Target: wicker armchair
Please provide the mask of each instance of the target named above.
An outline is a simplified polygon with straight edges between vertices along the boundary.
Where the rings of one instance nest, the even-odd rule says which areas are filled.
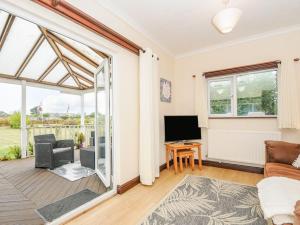
[[[100,152],[100,158],[105,158],[105,138],[106,137],[102,136],[98,138],[99,142]],[[91,133],[90,142],[90,146],[95,146],[95,133],[93,130]]]
[[[54,134],[48,134],[44,135],[39,135],[34,137],[35,143],[35,167],[38,168],[50,168],[51,170],[58,166],[71,162],[74,162],[74,141],[72,140],[62,140],[56,141]]]

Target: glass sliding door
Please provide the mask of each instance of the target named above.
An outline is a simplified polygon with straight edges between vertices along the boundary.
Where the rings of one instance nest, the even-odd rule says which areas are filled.
[[[111,95],[112,91],[111,82],[111,77],[109,69],[109,63],[107,59],[104,59],[103,63],[95,74],[95,113],[95,162],[95,166],[96,172],[107,188],[111,185],[111,149],[112,143],[111,120],[112,116],[111,103]]]

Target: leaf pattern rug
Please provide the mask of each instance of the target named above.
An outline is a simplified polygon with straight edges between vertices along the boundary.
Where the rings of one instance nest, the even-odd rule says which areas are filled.
[[[267,221],[263,217],[263,213],[260,206],[256,187],[243,185],[224,181],[197,176],[188,175],[183,180],[160,204],[145,220],[141,225],[267,225]]]

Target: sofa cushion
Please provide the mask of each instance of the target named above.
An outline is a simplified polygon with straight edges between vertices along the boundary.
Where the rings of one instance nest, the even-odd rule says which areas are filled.
[[[57,148],[53,149],[53,152],[54,154],[62,152],[69,151],[71,150],[71,147],[66,147],[64,148]]]
[[[267,163],[265,166],[265,176],[269,177],[274,176],[281,176],[290,178],[300,180],[300,170],[296,169],[296,168],[290,165],[278,163]]]

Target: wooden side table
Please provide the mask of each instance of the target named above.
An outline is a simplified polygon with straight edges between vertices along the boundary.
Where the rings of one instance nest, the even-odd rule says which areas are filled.
[[[167,169],[171,168],[170,167],[169,162],[170,158],[169,160],[170,153],[173,153],[173,159],[174,163],[175,175],[178,171],[177,152],[179,150],[183,150],[187,149],[191,150],[194,148],[198,148],[198,160],[199,164],[198,164],[200,171],[202,168],[202,161],[201,148],[201,144],[202,143],[192,142],[188,144],[180,143],[169,143],[165,144],[166,146],[166,159]]]

